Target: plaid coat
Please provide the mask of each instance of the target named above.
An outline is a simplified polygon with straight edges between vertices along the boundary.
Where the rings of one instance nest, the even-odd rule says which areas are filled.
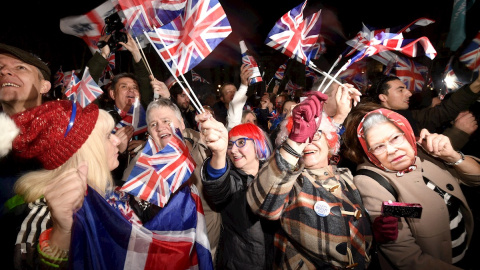
[[[274,220],[280,220],[281,228],[275,235],[275,269],[333,269],[344,268],[354,263],[359,264],[353,269],[365,269],[368,265],[369,258],[368,254],[372,241],[372,235],[369,220],[358,203],[359,195],[357,190],[352,181],[352,174],[348,169],[338,168],[331,166],[316,170],[306,170],[301,163],[299,170],[291,170],[288,164],[281,156],[277,150],[275,155],[264,164],[258,174],[258,181],[254,181],[247,191],[247,200],[252,210],[261,216]],[[328,203],[330,209],[325,217],[320,216],[314,209],[316,203],[322,201]],[[342,211],[355,212],[355,210],[363,211],[361,217],[357,218]],[[331,188],[339,185],[336,192],[330,192]]]

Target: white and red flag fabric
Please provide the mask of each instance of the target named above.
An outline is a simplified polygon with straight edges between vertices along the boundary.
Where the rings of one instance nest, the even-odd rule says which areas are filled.
[[[70,250],[75,250],[68,259],[69,269],[108,269],[112,270],[135,269],[141,270],[160,269],[173,269],[184,270],[188,269],[209,270],[213,269],[212,258],[206,228],[204,213],[199,193],[194,185],[184,185],[171,199],[168,205],[160,209],[154,217],[143,224],[131,220],[132,211],[125,213],[125,209],[131,209],[127,203],[131,198],[128,194],[115,192],[107,200],[89,186],[83,205],[74,215],[74,223],[72,227],[72,238]]]
[[[461,56],[459,57],[459,61],[465,64],[467,68],[471,70],[475,70],[479,68],[480,64],[480,30],[478,33],[469,44],[462,52]]]
[[[163,208],[167,203],[171,195],[176,192],[179,187],[189,179],[196,165],[184,141],[180,130],[175,128],[171,124],[172,133],[169,143],[162,150],[150,136],[139,158],[131,172],[125,184],[122,186],[121,190]]]
[[[396,76],[400,78],[401,81],[405,83],[407,89],[408,89],[412,92],[421,92],[425,84],[428,73],[428,69],[427,67],[416,62],[409,58],[401,56],[398,56],[395,69],[396,71]]]
[[[125,20],[125,27],[130,30],[131,35],[134,37],[140,37],[145,32],[153,31],[154,29],[169,23],[174,19],[181,15],[184,9],[187,0],[118,0],[118,8]]]
[[[65,17],[60,20],[60,29],[63,33],[79,37],[85,41],[92,54],[99,50],[97,44],[105,25],[105,18],[117,12],[112,1],[107,1],[94,9],[83,15]]]
[[[252,75],[249,78],[249,85],[251,85],[263,81],[258,65],[255,59],[251,54],[247,53],[248,49],[244,41],[242,40],[239,42],[241,51],[242,59],[242,64],[246,64],[251,68],[248,68],[252,71]]]
[[[396,51],[409,57],[415,57],[423,53],[424,54],[431,59],[434,59],[437,53],[435,49],[427,37],[421,37],[413,41],[404,39],[402,34],[387,34],[382,32],[374,37],[374,39],[361,51],[356,54],[350,59],[346,63],[343,68],[347,67],[353,63],[361,60],[365,57],[369,57],[380,53],[386,51]]]
[[[381,38],[376,36],[381,33],[390,34],[390,33],[394,34],[407,33],[416,28],[422,26],[426,26],[431,24],[436,21],[426,18],[420,18],[416,20],[405,26],[399,26],[390,28],[380,29],[372,29],[363,24],[362,30],[358,32],[356,36],[352,39],[347,41],[346,44],[353,48],[343,54],[346,58],[350,56],[356,51],[360,51],[364,49],[374,40],[378,40]]]
[[[311,60],[317,58],[325,48],[323,38],[320,34],[321,21],[320,16],[321,10],[304,19],[303,11],[307,3],[307,0],[282,16],[276,23],[267,36],[265,44],[293,59],[294,59],[308,66]]]
[[[75,101],[79,103],[83,108],[94,101],[97,97],[103,94],[103,90],[98,86],[90,75],[88,67],[86,67],[81,80],[80,81],[73,71],[70,82],[65,92],[67,99]]]
[[[196,66],[212,52],[232,31],[230,24],[223,8],[218,0],[187,0],[184,13],[169,23],[159,28],[156,28],[154,32],[148,32],[148,36],[153,46],[161,58],[165,60],[175,76],[184,74]]]

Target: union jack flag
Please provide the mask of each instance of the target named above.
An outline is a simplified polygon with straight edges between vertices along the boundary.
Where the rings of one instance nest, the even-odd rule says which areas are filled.
[[[97,85],[91,76],[89,72],[89,68],[87,66],[80,81],[77,76],[72,72],[71,82],[70,80],[69,86],[65,92],[65,96],[70,100],[77,101],[83,108],[92,102],[99,96],[103,94],[103,90]]]
[[[223,41],[232,31],[231,27],[224,10],[218,0],[188,0],[185,7],[184,13],[169,23],[159,28],[155,28],[155,32],[148,32],[147,36],[161,58],[167,62],[175,77],[186,73],[197,65],[215,49],[219,43]]]
[[[107,60],[108,60],[108,64],[99,80],[98,84],[99,86],[103,86],[109,84],[112,77],[113,78],[114,77],[113,72],[113,71],[115,67],[115,52],[112,52],[109,56]]]
[[[280,81],[284,78],[285,73],[288,61],[288,58],[287,60],[284,64],[280,65],[276,72],[275,71],[274,78],[275,78]]]
[[[55,73],[54,78],[54,88],[58,87],[59,86],[64,86],[65,75],[62,69],[62,66],[60,66],[58,71]]]
[[[60,28],[63,33],[79,37],[83,39],[86,43],[93,55],[98,49],[97,43],[102,34],[105,24],[104,19],[117,11],[116,10],[112,2],[113,1],[107,1],[102,4],[94,9],[83,15],[77,16],[72,16],[60,19]]]
[[[403,39],[403,34],[387,34],[383,32],[375,36],[374,40],[370,42],[363,50],[359,52],[350,59],[347,62],[344,66],[347,67],[351,64],[364,58],[378,54],[378,53],[391,50],[392,51],[397,51],[407,56],[412,57],[416,57],[422,48],[426,56],[430,58],[430,59],[434,59],[437,53],[433,46],[427,37],[421,37],[413,41]]]
[[[472,41],[464,50],[459,58],[459,61],[465,64],[468,69],[472,70],[476,70],[480,65],[480,30],[478,33]]]
[[[171,125],[172,133],[169,143],[162,149],[156,144],[154,140],[150,137],[139,158],[126,182],[120,190],[162,207],[166,205],[170,197],[183,183],[187,181],[195,168],[196,164],[183,140],[183,137],[180,131]]]
[[[310,61],[318,56],[322,49],[322,44],[323,39],[319,33],[321,24],[320,15],[321,9],[304,20],[303,15],[303,11],[307,3],[307,0],[285,14],[279,19],[271,30],[266,39],[265,44],[281,52],[290,58],[294,58],[301,63],[308,65]]]
[[[250,85],[263,81],[262,77],[260,73],[258,65],[256,61],[253,56],[247,53],[248,50],[244,41],[242,39],[240,42],[241,53],[242,55],[242,63],[250,66],[250,70],[254,71],[249,79],[249,85]]]
[[[202,77],[192,69],[191,71],[192,79],[193,83],[194,81],[198,81],[200,82],[210,84],[209,82]],[[168,89],[169,88],[167,84]]]
[[[405,26],[396,27],[392,28],[380,29],[372,29],[366,26],[362,23],[363,26],[361,31],[358,32],[356,36],[352,39],[347,41],[346,44],[352,47],[349,52],[344,53],[345,57],[352,55],[356,51],[360,51],[364,49],[375,39],[377,40],[379,39],[378,35],[381,33],[389,34],[390,33],[394,33],[401,34],[399,33],[409,32],[414,29],[420,26],[426,26],[436,21],[426,18],[420,18],[416,20]]]
[[[88,191],[81,209],[75,213],[70,249],[77,251],[72,253],[68,261],[69,265],[68,269],[109,269],[113,270],[134,269],[190,269],[209,270],[214,269],[207,235],[205,217],[198,190],[194,185],[186,185],[174,194],[167,205],[159,210],[157,214],[150,220],[142,225],[132,221],[127,215],[122,210],[129,207],[130,196],[117,190],[107,200],[89,186]]]
[[[365,87],[367,86],[368,82],[366,74],[367,62],[365,61],[358,61],[351,65],[344,71],[339,74],[339,78],[343,81],[355,85],[356,88],[361,90],[366,88]]]
[[[399,56],[397,60],[396,67],[396,74],[405,84],[407,89],[413,92],[421,92],[425,84],[425,78],[428,72],[428,68],[420,64],[415,62],[411,59]]]
[[[298,90],[299,90],[304,88],[299,85],[294,83],[290,80],[289,80],[285,87],[285,91],[287,91],[287,94],[291,96],[294,95],[295,91]]]
[[[153,31],[156,28],[169,23],[180,15],[184,9],[186,0],[118,0],[118,6],[126,20],[125,21],[125,26],[132,31],[129,31],[133,37],[140,37],[145,32]]]
[[[306,67],[305,74],[306,78],[312,78],[314,82],[315,81],[319,78],[318,77],[317,74],[311,69],[307,66]]]
[[[120,128],[127,126],[133,126],[134,130],[134,135],[144,134],[147,130],[146,113],[143,107],[139,102],[135,102],[130,108],[128,112],[125,112],[115,106],[115,108],[121,117],[121,120],[118,122],[113,131],[114,133]]]

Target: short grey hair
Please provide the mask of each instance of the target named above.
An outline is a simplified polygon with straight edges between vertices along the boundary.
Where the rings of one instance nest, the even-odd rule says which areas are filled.
[[[365,119],[363,123],[363,129],[365,138],[365,140],[368,132],[371,128],[383,123],[390,122],[388,123],[392,122],[384,115],[380,113],[375,113],[368,115]]]
[[[150,103],[147,108],[146,113],[146,120],[148,125],[150,122],[150,114],[153,109],[164,108],[170,108],[181,123],[183,120],[180,109],[179,110],[178,106],[169,99],[163,98],[158,99],[158,100],[150,102]]]

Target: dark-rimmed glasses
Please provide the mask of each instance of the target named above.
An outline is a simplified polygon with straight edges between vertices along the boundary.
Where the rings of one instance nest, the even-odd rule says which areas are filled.
[[[228,144],[227,149],[232,149],[234,144],[235,146],[236,144],[237,148],[243,148],[246,144],[248,140],[252,140],[253,142],[253,139],[245,137],[241,137],[243,138],[239,138],[234,141],[229,141]]]

